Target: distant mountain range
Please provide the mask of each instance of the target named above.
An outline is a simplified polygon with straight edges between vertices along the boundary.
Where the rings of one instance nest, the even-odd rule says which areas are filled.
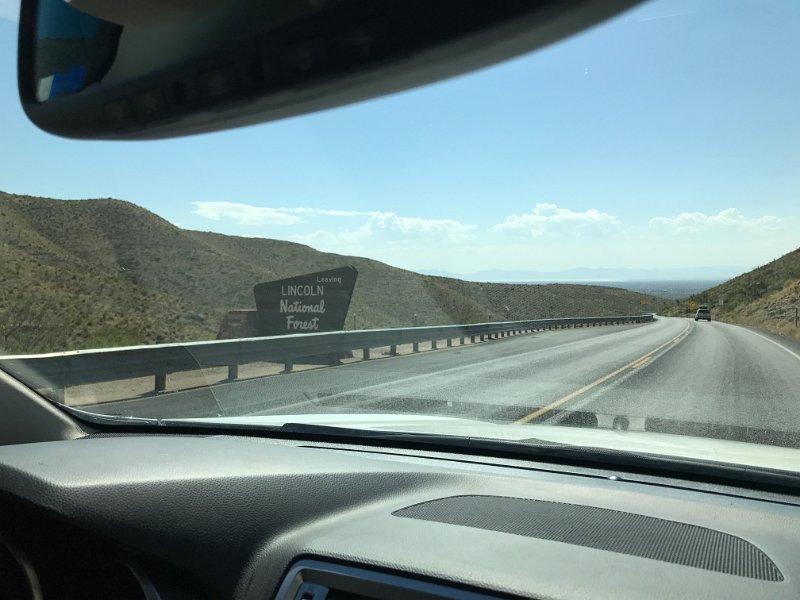
[[[618,268],[576,268],[560,271],[551,271],[505,270],[500,269],[484,270],[467,274],[433,270],[424,271],[427,275],[457,278],[470,281],[485,282],[617,282],[635,281],[640,282],[703,280],[725,281],[741,274],[749,269],[733,266],[696,266],[687,267],[652,269]]]

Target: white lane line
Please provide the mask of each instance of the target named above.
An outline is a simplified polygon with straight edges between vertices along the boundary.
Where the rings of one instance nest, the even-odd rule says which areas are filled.
[[[747,331],[752,334],[774,345],[783,350],[792,356],[800,362],[800,355],[779,343],[765,336],[755,332],[745,327],[738,327],[741,329]]]
[[[480,369],[492,364],[524,359],[537,355],[574,346],[601,345],[610,342],[611,338],[621,334],[630,333],[635,330],[626,329],[619,331],[577,340],[556,345],[511,355],[434,371],[365,386],[322,397],[327,401],[337,398],[379,389],[412,383],[422,380],[441,377],[442,376],[459,372]],[[411,354],[398,357],[395,359],[420,356]],[[344,366],[359,365],[364,363],[351,363]],[[645,333],[653,333],[645,329]],[[374,364],[378,364],[377,360]]]

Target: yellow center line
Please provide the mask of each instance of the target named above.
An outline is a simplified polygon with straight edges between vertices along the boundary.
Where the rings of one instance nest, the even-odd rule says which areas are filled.
[[[573,392],[515,421],[514,424],[521,425],[529,422],[567,402],[579,396],[610,379],[629,369],[637,368],[652,359],[653,355],[669,345],[674,343],[688,331],[689,325],[685,330],[658,347],[629,363],[603,376]]]

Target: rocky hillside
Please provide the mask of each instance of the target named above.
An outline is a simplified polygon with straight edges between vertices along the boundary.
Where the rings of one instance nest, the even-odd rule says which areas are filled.
[[[796,309],[800,309],[800,248],[769,263],[682,301],[677,301],[666,310],[666,314],[681,315],[691,315],[689,303],[707,304],[712,308],[713,314],[717,319],[746,325],[750,325],[776,333],[800,339],[800,328],[795,326]]]
[[[347,323],[362,328],[456,323],[544,317],[627,314],[640,308],[639,300],[649,300],[648,311],[658,307],[651,297],[615,288],[556,284],[548,285],[482,284],[416,274],[365,258],[319,252],[307,246],[289,242],[183,230],[148,211],[131,203],[111,199],[66,201],[0,193],[0,351],[8,353],[211,339],[215,338],[224,314],[231,309],[254,308],[252,289],[256,283],[347,265],[356,266],[359,276]]]

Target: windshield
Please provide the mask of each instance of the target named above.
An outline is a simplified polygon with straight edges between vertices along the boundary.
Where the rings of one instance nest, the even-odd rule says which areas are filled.
[[[793,1],[653,0],[575,36],[495,67],[388,97],[264,125],[174,140],[133,143],[70,141],[46,135],[25,120],[15,90],[16,9],[15,1],[0,2],[0,107],[5,142],[0,187],[0,368],[80,418],[125,424],[137,419],[169,425],[188,418],[198,426],[310,423],[349,428],[555,443],[714,460],[800,471],[800,219],[800,75],[800,4]]]

